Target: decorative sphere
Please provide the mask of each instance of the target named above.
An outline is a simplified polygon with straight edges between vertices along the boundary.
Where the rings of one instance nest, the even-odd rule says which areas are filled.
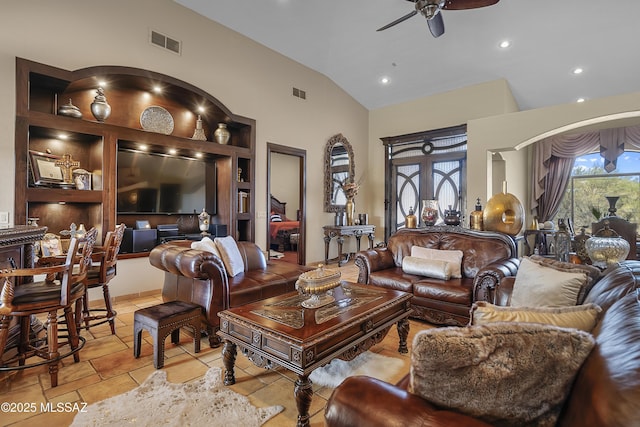
[[[503,233],[514,236],[520,232],[523,226],[524,215],[524,209],[522,203],[513,194],[507,193],[500,193],[493,196],[487,203],[483,212],[483,225],[485,230],[502,232]]]

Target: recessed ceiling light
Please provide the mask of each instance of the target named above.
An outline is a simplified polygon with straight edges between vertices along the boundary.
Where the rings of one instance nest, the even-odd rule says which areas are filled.
[[[585,98],[581,97],[577,99],[576,102],[579,103],[585,102]]]
[[[177,153],[177,150],[172,148],[173,149],[169,149],[169,154],[174,155]]]
[[[382,77],[380,80],[381,83],[386,85],[387,84],[391,81],[390,80],[389,78],[385,76],[386,77]]]
[[[510,46],[510,42],[507,40],[505,40],[503,41],[499,44],[500,49],[501,48],[506,48]]]
[[[163,88],[159,85],[154,85],[153,88],[153,92],[159,94],[163,92]]]
[[[141,150],[144,151],[148,150],[148,146],[145,144],[141,144],[137,147]]]
[[[582,68],[578,67],[573,70],[573,74],[576,75],[582,74],[584,70]]]
[[[202,158],[203,156],[204,155],[200,152],[196,152],[195,155],[197,158]]]

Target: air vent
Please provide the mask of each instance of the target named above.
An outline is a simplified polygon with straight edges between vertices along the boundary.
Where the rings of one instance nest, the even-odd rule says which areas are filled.
[[[293,95],[302,99],[306,99],[306,92],[300,89],[294,87],[293,90]]]
[[[151,30],[150,35],[150,40],[151,44],[152,44],[170,51],[177,54],[181,55],[181,42],[163,34],[156,31]]]

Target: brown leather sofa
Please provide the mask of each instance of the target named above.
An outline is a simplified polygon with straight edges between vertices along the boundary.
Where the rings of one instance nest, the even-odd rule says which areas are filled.
[[[228,277],[222,260],[212,253],[191,248],[191,241],[176,240],[156,246],[150,253],[149,258],[151,265],[165,271],[165,275],[162,296],[164,301],[180,300],[197,304],[203,307],[204,319],[211,347],[217,347],[221,344],[216,332],[220,326],[219,311],[290,292],[295,290],[295,283],[300,274],[312,268],[279,261],[267,261],[263,253],[258,246],[250,242],[237,242],[244,262],[245,271],[233,277]]]
[[[596,340],[596,345],[580,369],[556,425],[560,427],[616,427],[640,425],[640,281],[640,261],[628,261],[606,272],[590,291],[584,303],[597,303],[602,309],[600,320],[592,332]],[[346,379],[333,393],[328,402],[325,412],[326,425],[330,427],[363,426],[462,426],[488,426],[488,424],[460,413],[436,407],[424,399],[408,392],[409,375],[395,385],[365,376],[354,376]],[[512,290],[513,280],[506,279],[495,288],[493,304],[508,300]]]
[[[509,236],[495,232],[478,231],[448,226],[437,226],[418,229],[401,229],[389,238],[387,246],[359,252],[355,256],[355,263],[359,270],[358,282],[408,292],[414,295],[411,301],[413,312],[412,317],[428,321],[433,324],[459,326],[468,324],[469,318],[469,310],[474,301],[487,299],[484,290],[494,287],[502,277],[516,274],[519,263],[514,240]],[[410,255],[412,246],[446,250],[459,250],[463,251],[462,266],[462,278],[444,280],[404,273],[402,266],[403,257]]]

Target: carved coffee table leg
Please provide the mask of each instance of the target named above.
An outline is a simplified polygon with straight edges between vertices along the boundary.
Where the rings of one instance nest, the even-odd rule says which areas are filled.
[[[298,416],[297,427],[306,427],[310,425],[309,418],[310,418],[309,411],[313,395],[312,383],[306,375],[299,375],[295,383],[294,393],[298,410]]]
[[[399,338],[399,347],[398,349],[399,353],[408,353],[407,340],[408,335],[409,331],[409,322],[406,318],[401,320],[397,323],[397,327]]]
[[[236,359],[237,351],[236,345],[232,341],[225,340],[222,352],[223,358],[223,363],[225,367],[224,384],[227,385],[231,385],[235,384],[234,364]]]

